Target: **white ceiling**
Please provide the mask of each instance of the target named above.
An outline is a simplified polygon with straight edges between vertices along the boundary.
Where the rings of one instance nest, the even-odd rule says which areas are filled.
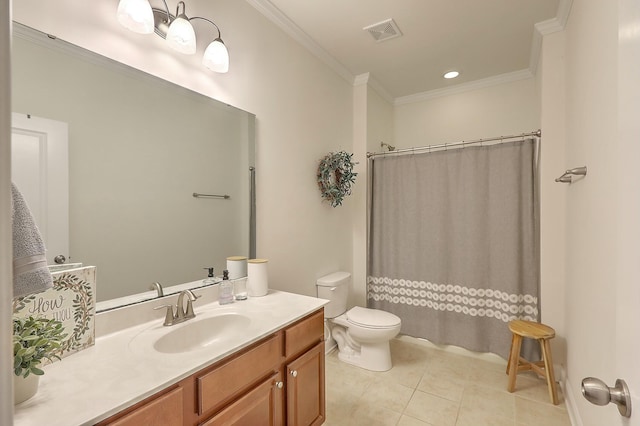
[[[348,79],[369,73],[369,80],[389,100],[435,91],[505,75],[535,70],[540,40],[539,34],[546,27],[563,27],[571,1],[566,0],[305,0],[246,0]],[[400,37],[378,42],[363,28],[392,17],[404,35]],[[462,74],[454,80],[445,80],[442,75],[453,68]]]

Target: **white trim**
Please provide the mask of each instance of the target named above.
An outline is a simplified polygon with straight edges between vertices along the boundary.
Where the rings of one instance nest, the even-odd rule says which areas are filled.
[[[560,26],[564,29],[568,20],[572,6],[573,0],[561,0],[558,6],[558,10],[556,15],[559,22]]]
[[[378,93],[382,98],[388,102],[393,104],[394,100],[394,98],[383,86],[375,77],[371,76],[370,75],[369,82],[369,87],[370,87]]]
[[[494,76],[483,79],[460,84],[445,88],[433,90],[397,98],[393,101],[395,106],[429,100],[431,99],[474,90],[532,78],[533,76],[529,69],[517,71]]]
[[[354,83],[354,75],[316,42],[296,24],[268,0],[245,0],[267,18],[307,49],[314,55],[332,69],[350,84]]]
[[[387,92],[385,88],[369,73],[360,74],[354,77],[353,86],[367,85],[379,94],[383,99],[392,104],[393,104],[394,100],[393,96]]]
[[[544,35],[550,34],[564,30],[569,16],[573,0],[560,0],[555,18],[540,22],[535,24],[531,47],[529,71],[534,75],[537,73],[542,45]]]
[[[367,73],[354,76],[349,70],[326,51],[296,24],[268,0],[245,0],[271,21],[303,46],[337,73],[349,83],[355,86],[362,84],[361,76],[367,75],[368,83],[381,97],[394,105],[399,105],[427,100],[433,98],[455,94],[533,77],[536,73],[538,68],[543,36],[564,29],[569,16],[573,0],[560,0],[555,18],[535,24],[532,40],[529,69],[504,74],[440,89],[394,98],[380,83]]]
[[[584,426],[581,418],[577,407],[575,394],[574,394],[572,389],[569,385],[569,381],[566,374],[564,374],[564,380],[561,380],[560,383],[565,400],[566,409],[570,419],[572,426]]]
[[[0,0],[0,91],[4,94],[0,98],[0,343],[3,354],[0,358],[0,396],[0,425],[13,425],[13,358],[8,356],[11,347],[7,343],[11,341],[12,329],[12,294],[13,290],[12,269],[12,238],[10,178],[11,157],[10,153],[11,127],[11,0]]]
[[[353,86],[357,86],[364,85],[368,84],[370,77],[370,73],[366,73],[360,74],[354,77]]]

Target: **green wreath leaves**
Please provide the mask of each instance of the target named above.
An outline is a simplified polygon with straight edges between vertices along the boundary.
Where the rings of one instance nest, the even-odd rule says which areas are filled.
[[[343,151],[333,152],[328,154],[320,161],[317,172],[317,180],[322,198],[330,202],[334,208],[342,204],[344,197],[351,194],[351,187],[354,182],[357,175],[353,170],[355,164],[352,160],[353,155]]]

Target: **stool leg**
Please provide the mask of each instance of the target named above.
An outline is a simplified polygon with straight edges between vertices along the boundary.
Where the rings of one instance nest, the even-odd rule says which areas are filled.
[[[545,365],[545,370],[549,393],[553,404],[558,406],[558,399],[555,378],[552,358],[550,346],[548,339],[540,339],[541,348],[543,353],[543,358]]]
[[[510,392],[513,392],[515,388],[516,378],[519,362],[520,356],[520,352],[522,340],[522,336],[516,335],[514,333],[513,337],[511,350],[509,358],[510,359],[509,368],[509,377],[507,390]]]
[[[514,344],[515,334],[512,334],[511,344],[510,349],[508,361],[506,369],[506,373],[508,376],[511,367],[512,357],[512,356],[511,352]]]

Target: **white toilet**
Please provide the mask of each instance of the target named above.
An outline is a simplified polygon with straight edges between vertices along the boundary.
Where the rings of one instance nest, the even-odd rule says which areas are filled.
[[[331,333],[331,337],[337,342],[339,350],[339,359],[346,362],[368,370],[377,371],[388,371],[392,366],[389,341],[399,333],[401,326],[401,319],[395,315],[381,310],[358,307],[346,311],[349,285],[351,274],[347,272],[336,272],[317,279],[317,292],[319,297],[330,301],[325,307],[325,318],[329,320]]]

